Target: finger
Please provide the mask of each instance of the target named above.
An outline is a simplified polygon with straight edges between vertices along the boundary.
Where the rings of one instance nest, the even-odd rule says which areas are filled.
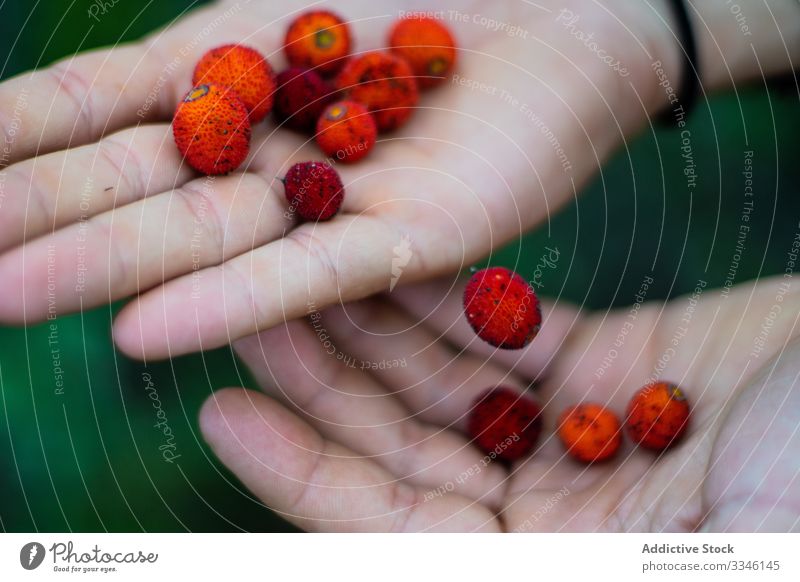
[[[190,87],[192,71],[197,58],[214,43],[223,43],[228,35],[198,35],[197,31],[217,21],[214,27],[219,26],[219,8],[212,7],[192,12],[177,25],[158,32],[147,40],[107,49],[91,51],[69,58],[43,69],[22,74],[0,84],[0,136],[5,136],[8,149],[2,165],[17,162],[32,156],[96,141],[103,135],[143,121],[166,120],[171,117],[179,98]],[[260,39],[258,45],[277,46],[276,42]]]
[[[30,240],[46,232],[148,196],[174,188],[189,180],[192,174],[172,143],[171,128],[166,125],[146,125],[123,131],[109,136],[94,144],[49,154],[15,164],[0,172],[6,195],[0,214],[0,251],[22,242],[23,238]]]
[[[243,483],[270,507],[301,528],[314,531],[362,531],[375,532],[448,530],[453,531],[499,531],[499,524],[487,509],[461,496],[449,494],[425,501],[422,490],[397,480],[393,475],[372,461],[358,457],[349,449],[324,439],[309,426],[280,406],[261,394],[240,389],[226,389],[218,392],[205,403],[200,414],[200,426],[205,438],[221,461],[232,470]]]
[[[220,268],[201,271],[199,277],[184,276],[144,295],[121,312],[115,323],[115,339],[120,349],[133,357],[161,358],[219,346],[306,314],[310,305],[322,308],[333,303],[361,298],[381,290],[390,280],[392,248],[400,238],[391,223],[367,214],[356,216],[344,214],[327,223],[301,225],[282,238],[224,263]],[[193,295],[198,301],[188,302]]]
[[[484,455],[470,445],[464,437],[453,431],[420,422],[417,417],[368,375],[352,367],[344,354],[330,349],[320,340],[319,333],[304,321],[294,321],[235,343],[237,352],[267,392],[282,399],[325,437],[370,458],[386,468],[398,478],[430,490],[442,487],[495,507],[502,500],[505,471],[499,466],[481,463]],[[476,468],[467,479],[455,479],[469,468]]]
[[[462,278],[454,283],[450,280],[436,280],[398,288],[391,296],[418,320],[445,337],[459,348],[466,348],[472,353],[480,355],[529,379],[540,380],[558,352],[569,342],[570,334],[579,327],[580,312],[571,305],[560,303],[553,304],[546,301],[542,302],[543,320],[540,332],[528,346],[521,350],[504,350],[495,348],[479,339],[464,317],[463,296],[467,278]]]
[[[702,525],[702,531],[773,532],[800,531],[800,433],[800,374],[797,363],[800,352],[800,339],[796,338],[783,346],[772,360],[766,362],[727,411],[723,427],[714,442],[713,463],[704,493],[707,520]],[[794,314],[792,328],[797,331],[799,318]]]
[[[526,386],[515,374],[485,359],[452,349],[436,335],[423,326],[419,325],[398,306],[378,298],[359,301],[326,310],[314,325],[332,336],[338,351],[354,355],[354,362],[360,367],[367,370],[422,419],[443,426],[455,426],[464,431],[467,416],[479,394],[489,388],[504,385],[521,390]]]
[[[291,222],[284,215],[283,195],[273,191],[271,181],[254,172],[220,177],[208,177],[192,181],[177,189],[102,214],[60,230],[0,256],[0,281],[6,298],[0,305],[0,317],[3,321],[20,322],[42,320],[52,308],[62,314],[112,301],[149,288],[173,277],[188,273],[194,273],[282,235]]]

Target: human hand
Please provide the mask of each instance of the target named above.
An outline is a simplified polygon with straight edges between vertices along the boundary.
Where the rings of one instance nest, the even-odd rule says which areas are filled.
[[[342,213],[329,223],[296,225],[286,214],[282,186],[276,181],[294,161],[321,158],[319,150],[300,136],[264,123],[254,128],[251,157],[239,172],[218,178],[196,177],[179,158],[168,124],[177,102],[190,87],[191,69],[204,50],[223,43],[240,42],[259,48],[280,70],[280,45],[287,22],[300,10],[295,2],[220,3],[196,12],[139,43],[89,53],[0,84],[1,123],[10,146],[1,182],[3,195],[0,217],[0,321],[26,324],[141,293],[118,315],[114,337],[123,351],[137,357],[164,357],[217,346],[338,302],[356,300],[389,287],[395,247],[409,240],[411,257],[402,274],[405,283],[455,271],[535,225],[569,199],[617,145],[666,99],[649,70],[649,52],[677,63],[676,43],[655,13],[637,3],[615,0],[605,8],[589,0],[571,0],[539,8],[527,4],[466,2],[444,15],[463,49],[452,83],[427,94],[409,126],[386,136],[367,161],[339,169],[348,190]],[[427,6],[394,0],[377,4],[342,0],[332,8],[351,19],[358,51],[378,48],[398,12]],[[619,56],[630,75],[623,78],[557,21],[561,9],[573,11],[607,53]]]
[[[220,459],[267,505],[301,528],[323,531],[784,531],[800,528],[796,481],[800,472],[800,394],[796,362],[800,356],[797,328],[800,297],[781,277],[735,287],[728,295],[700,287],[691,296],[586,316],[564,305],[546,305],[542,331],[526,349],[516,352],[494,350],[476,338],[461,313],[461,286],[436,281],[393,292],[393,301],[374,299],[329,309],[308,321],[294,321],[237,342],[235,348],[267,394],[232,387],[218,392],[205,403],[199,419],[204,436]],[[565,407],[585,400],[605,404],[623,419],[626,402],[655,373],[684,387],[693,411],[684,439],[660,456],[632,446],[627,439],[613,461],[587,466],[571,460],[554,434],[555,419]],[[544,428],[540,446],[531,456],[508,467],[490,461],[463,436],[466,417],[477,394],[500,383],[522,390],[534,382],[533,394],[543,406]]]

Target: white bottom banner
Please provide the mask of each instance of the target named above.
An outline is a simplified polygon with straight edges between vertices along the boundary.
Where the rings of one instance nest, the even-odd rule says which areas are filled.
[[[255,574],[260,580],[427,581],[553,580],[556,575],[568,580],[646,580],[800,580],[799,536],[792,534],[532,534],[510,535],[488,534],[33,534],[5,534],[0,536],[0,581],[61,579],[166,580],[171,576],[193,575],[202,580],[224,577],[228,580],[242,580]]]

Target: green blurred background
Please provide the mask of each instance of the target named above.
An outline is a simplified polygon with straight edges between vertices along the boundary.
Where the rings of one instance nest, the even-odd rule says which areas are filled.
[[[57,344],[49,344],[50,326],[42,325],[24,329],[0,328],[0,529],[7,531],[292,531],[291,527],[260,504],[216,461],[200,438],[195,417],[202,401],[222,385],[255,385],[227,348],[146,366],[115,353],[110,338],[110,322],[117,306],[57,319]],[[630,304],[645,275],[655,277],[648,299],[663,299],[693,290],[699,278],[715,287],[724,284],[736,243],[744,199],[744,151],[753,150],[755,202],[750,231],[735,282],[782,272],[800,219],[800,110],[796,94],[767,91],[762,84],[717,97],[699,108],[689,126],[699,177],[694,194],[687,193],[678,132],[666,131],[641,136],[616,156],[577,202],[556,215],[543,228],[499,253],[492,262],[513,267],[530,279],[546,246],[560,250],[559,267],[542,271],[543,292],[594,308]],[[101,27],[86,18],[90,0],[48,0],[36,3],[0,2],[0,54],[5,56],[2,79],[78,51],[135,38],[166,23],[195,3],[188,0],[119,2],[103,16]],[[165,463],[158,450],[163,438],[153,427],[156,420],[143,375],[149,373],[173,432],[179,463]],[[51,349],[60,350],[65,392],[57,397]]]

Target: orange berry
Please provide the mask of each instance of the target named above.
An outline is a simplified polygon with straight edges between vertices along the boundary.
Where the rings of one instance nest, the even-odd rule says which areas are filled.
[[[284,49],[287,58],[291,66],[314,70],[320,75],[332,75],[341,69],[350,53],[351,44],[349,27],[340,17],[329,11],[320,10],[306,12],[295,19],[290,25],[285,36]]]
[[[559,420],[558,434],[571,456],[580,461],[587,463],[602,461],[614,457],[621,444],[621,428],[619,420],[613,412],[597,404],[585,403],[568,408],[562,414]]]
[[[326,155],[344,163],[350,163],[360,160],[370,151],[376,142],[377,132],[376,126],[372,116],[363,105],[352,101],[338,101],[328,106],[323,112],[318,121],[316,139],[318,144]]]
[[[399,127],[407,121],[418,101],[418,89],[411,66],[404,60],[389,53],[376,51],[352,59],[344,68],[336,79],[337,86],[348,98],[363,104],[373,113],[378,131],[390,131]]]
[[[690,414],[689,404],[683,391],[675,385],[667,382],[654,382],[640,389],[631,399],[628,406],[626,424],[627,433],[633,441],[643,447],[658,451],[666,449],[680,438],[687,428]]]
[[[276,84],[273,71],[267,60],[257,51],[246,46],[229,44],[212,49],[205,53],[196,66],[193,76],[193,85],[212,83],[229,87],[234,90],[249,112],[251,124],[260,121],[271,111]]]
[[[404,59],[410,64],[420,88],[426,89],[434,86],[442,82],[455,65],[456,57],[455,42],[448,28],[441,22],[423,14],[411,16],[398,20],[391,30],[388,43],[393,53]]]
[[[209,175],[225,174],[235,169],[248,157],[251,129],[247,110],[235,93],[226,87],[213,84],[203,84],[195,87],[188,92],[177,108],[173,120],[173,134],[177,147],[189,165],[199,171]]]

